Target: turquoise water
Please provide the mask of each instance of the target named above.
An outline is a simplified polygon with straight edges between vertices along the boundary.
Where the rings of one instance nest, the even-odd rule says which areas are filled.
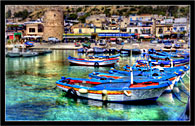
[[[173,121],[177,119],[183,111],[186,104],[181,102],[171,93],[167,93],[162,95],[155,103],[147,104],[122,104],[112,103],[104,104],[98,101],[82,99],[73,100],[64,96],[65,95],[60,89],[56,88],[55,82],[61,78],[61,76],[72,77],[87,78],[89,73],[96,71],[106,72],[111,68],[107,67],[102,67],[98,68],[81,66],[70,66],[67,60],[67,58],[69,55],[77,57],[85,57],[85,55],[77,54],[77,51],[69,50],[54,50],[53,53],[42,56],[33,57],[25,58],[10,58],[6,57],[6,62],[5,60],[6,68],[6,79],[5,83],[6,103],[5,108],[6,106],[5,115],[6,121],[61,121],[108,121],[117,120],[119,121],[123,120],[134,121],[154,121],[169,120]],[[122,70],[122,67],[130,62],[130,57],[120,57],[120,61],[115,67]],[[187,102],[187,97],[182,91],[175,89],[174,91],[177,95],[183,102]],[[132,64],[139,58],[139,55],[133,55],[131,60]],[[185,85],[189,88],[189,79],[186,75],[184,78]]]

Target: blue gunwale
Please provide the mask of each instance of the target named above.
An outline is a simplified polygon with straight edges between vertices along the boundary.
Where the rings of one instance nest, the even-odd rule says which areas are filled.
[[[103,86],[101,88],[89,87],[84,87],[82,86],[69,84],[61,82],[59,82],[63,80],[64,79],[59,79],[61,80],[56,81],[56,84],[60,84],[61,85],[70,87],[75,88],[84,89],[97,91],[106,89],[107,90],[114,91],[133,90],[137,90],[150,89],[159,88],[166,87],[172,84],[172,82],[170,81],[161,81],[158,83],[164,83],[162,84],[152,86],[140,87],[135,87],[131,88],[127,87],[115,88],[106,88]],[[101,85],[106,85],[107,84],[103,84]],[[130,86],[130,83],[126,83],[129,84]],[[123,83],[122,81],[121,83]]]

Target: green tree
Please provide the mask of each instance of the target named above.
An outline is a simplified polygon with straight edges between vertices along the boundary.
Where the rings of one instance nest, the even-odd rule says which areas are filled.
[[[112,9],[105,9],[104,14],[106,14],[107,17],[110,17],[111,15],[110,10]]]
[[[77,14],[69,14],[71,15],[67,18],[70,20],[74,20],[77,19]]]
[[[130,11],[136,11],[136,9],[135,8],[131,8]]]
[[[76,12],[80,12],[82,9],[80,6],[76,11]]]
[[[11,16],[11,10],[8,10],[6,13],[6,18],[10,18]]]
[[[89,15],[90,17],[90,13],[88,13],[84,14],[86,15],[80,16],[78,20],[83,23],[85,23],[85,20]]]
[[[15,12],[14,15],[14,17],[22,17],[23,20],[27,18],[29,14],[27,10],[26,9],[23,11]]]
[[[116,6],[117,9],[121,7],[120,6]]]

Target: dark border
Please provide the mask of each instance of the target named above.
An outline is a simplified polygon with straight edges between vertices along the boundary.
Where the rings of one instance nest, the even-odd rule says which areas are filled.
[[[14,125],[66,125],[117,125],[145,125],[143,126],[150,125],[173,125],[177,126],[182,125],[195,125],[194,122],[194,84],[194,80],[192,79],[194,75],[194,49],[194,26],[194,8],[195,2],[193,1],[180,1],[182,0],[174,1],[168,1],[170,0],[162,1],[157,1],[159,0],[151,1],[140,0],[134,1],[121,1],[117,0],[101,1],[81,1],[77,0],[71,1],[51,1],[47,0],[37,1],[24,1],[20,0],[16,1],[10,1],[2,1],[1,4],[1,25],[2,23],[1,32],[1,43],[0,41],[1,47],[1,79],[1,110],[0,108],[1,114],[1,126]],[[191,69],[191,73],[190,77],[191,85],[190,83],[191,89],[191,93],[190,91],[191,99],[191,120],[190,122],[182,121],[183,122],[177,121],[149,121],[151,122],[143,121],[5,121],[5,89],[5,58],[5,42],[4,44],[5,36],[5,31],[4,33],[5,26],[5,22],[4,18],[5,14],[5,5],[190,5],[191,7],[190,19],[191,23],[190,30],[191,28]]]

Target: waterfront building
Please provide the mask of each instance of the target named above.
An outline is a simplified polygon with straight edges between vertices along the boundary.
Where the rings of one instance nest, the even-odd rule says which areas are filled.
[[[80,23],[75,25],[74,24],[71,28],[71,31],[75,34],[91,34],[90,26],[86,24]]]
[[[165,38],[163,37],[169,38],[172,32],[171,32],[173,28],[172,24],[159,24],[157,25],[156,26],[156,30],[155,28],[156,32],[156,35],[155,33],[156,37],[158,37]]]
[[[175,18],[173,26],[173,32],[180,32],[187,31],[187,18]]]
[[[41,36],[42,37],[43,36],[44,28],[43,23],[33,23],[29,24],[26,24],[26,36]]]
[[[86,18],[86,23],[88,24],[92,24],[97,27],[102,27],[103,23],[106,23],[107,21],[105,14],[102,14],[98,15],[92,15]]]
[[[127,26],[128,26],[130,22],[129,18],[127,18],[123,16],[120,22],[120,28],[121,32],[127,32]]]
[[[7,23],[6,26],[6,39],[9,40],[18,40],[22,38],[24,34],[25,30],[25,25],[20,23]]]

